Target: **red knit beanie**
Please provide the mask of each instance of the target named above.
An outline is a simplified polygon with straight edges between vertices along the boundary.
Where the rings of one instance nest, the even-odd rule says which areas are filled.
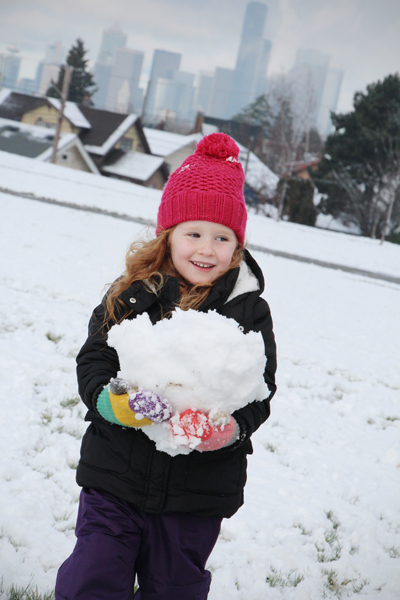
[[[200,220],[218,223],[228,227],[234,231],[241,246],[244,244],[247,215],[243,193],[244,173],[238,158],[239,154],[239,148],[232,138],[223,133],[214,133],[203,138],[197,145],[195,153],[186,158],[181,167],[172,173],[164,189],[158,213],[156,236],[163,230],[183,222]]]

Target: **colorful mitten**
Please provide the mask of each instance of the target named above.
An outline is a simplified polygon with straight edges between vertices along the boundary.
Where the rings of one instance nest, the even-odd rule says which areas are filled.
[[[142,414],[136,415],[129,406],[129,394],[122,391],[129,388],[129,384],[120,379],[115,379],[110,381],[110,386],[106,386],[99,395],[97,401],[97,409],[100,415],[107,421],[127,427],[140,427],[152,424],[151,420],[144,418]],[[120,393],[113,393],[113,390],[118,390]]]
[[[231,444],[239,438],[239,427],[235,420],[230,416],[223,413],[211,417],[197,410],[188,409],[180,414],[177,420],[174,418],[171,423],[173,434],[179,437],[186,436],[189,446],[195,444],[195,449],[201,452],[215,450]]]
[[[197,451],[202,452],[216,450],[234,443],[239,437],[239,426],[235,420],[235,419],[229,416],[229,421],[225,424],[213,425],[212,429],[212,433],[210,437],[202,441],[196,448]]]
[[[136,413],[136,419],[140,415],[154,422],[159,423],[168,420],[172,415],[172,408],[169,402],[164,398],[151,391],[139,389],[135,395],[130,394],[129,401],[129,408]]]
[[[179,414],[178,420],[174,422],[173,429],[174,434],[185,435],[188,439],[192,438],[196,438],[202,441],[206,440],[212,436],[212,429],[207,415],[197,410],[188,409]]]

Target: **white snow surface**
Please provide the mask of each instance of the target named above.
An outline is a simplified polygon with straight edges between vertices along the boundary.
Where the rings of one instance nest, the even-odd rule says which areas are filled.
[[[157,190],[110,178],[74,170],[55,165],[34,162],[30,159],[0,151],[0,187],[17,192],[31,193],[48,198],[74,203],[78,205],[104,209],[131,216],[149,219],[155,221],[162,192]],[[282,221],[279,222],[261,215],[249,214],[246,237],[250,243],[272,249],[297,254],[302,256],[400,277],[400,245],[388,243],[381,245],[379,240],[348,235],[331,231],[327,231]]]
[[[169,401],[175,414],[191,409],[214,415],[220,413],[230,414],[254,400],[262,400],[270,395],[263,376],[266,361],[261,333],[250,332],[245,335],[239,328],[237,322],[212,311],[206,314],[192,310],[184,311],[177,309],[171,319],[164,319],[153,326],[146,312],[133,320],[127,320],[111,329],[108,336],[108,344],[117,350],[121,369],[118,376],[128,381],[131,387],[155,392]],[[173,437],[169,422],[143,426],[143,432],[156,442],[157,448],[173,456],[180,453],[187,454],[189,450],[186,445],[187,440]]]
[[[254,454],[250,456],[244,506],[231,519],[223,521],[221,534],[207,565],[213,574],[209,600],[315,600],[352,597],[373,600],[393,600],[400,597],[399,435],[400,423],[400,322],[399,317],[400,289],[398,285],[254,252],[267,280],[264,295],[271,307],[278,347],[277,393],[271,403],[271,417],[253,436]],[[133,238],[144,234],[139,225],[95,214],[59,207],[1,193],[0,247],[2,259],[0,269],[0,365],[2,418],[0,422],[0,575],[4,587],[33,585],[43,592],[53,588],[58,567],[73,549],[79,490],[75,478],[86,408],[77,397],[75,357],[85,339],[89,315],[102,296],[104,284],[113,280],[124,268],[124,252]],[[42,163],[0,153],[0,186],[76,203],[107,207],[154,220],[159,192]],[[400,275],[400,246],[307,228],[251,215],[249,219],[249,241],[369,269]]]

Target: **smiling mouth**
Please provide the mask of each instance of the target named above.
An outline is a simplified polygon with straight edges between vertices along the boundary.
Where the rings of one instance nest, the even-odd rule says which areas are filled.
[[[212,264],[199,262],[191,261],[194,266],[204,269],[210,269],[214,267],[215,265]]]

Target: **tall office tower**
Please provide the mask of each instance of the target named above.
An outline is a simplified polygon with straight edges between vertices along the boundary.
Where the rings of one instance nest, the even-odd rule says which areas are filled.
[[[194,109],[196,112],[199,111],[205,115],[208,115],[209,113],[210,102],[214,84],[214,73],[205,71],[200,71],[198,76],[196,89],[195,93],[194,104]]]
[[[320,108],[318,115],[317,126],[319,132],[324,139],[332,132],[332,122],[330,116],[330,111],[335,112],[337,108],[337,105],[340,93],[343,76],[343,70],[335,69],[329,69],[327,75],[321,101]]]
[[[171,78],[157,77],[154,81],[153,121],[155,122],[162,119],[162,115],[174,113],[174,117],[179,121],[191,120],[194,116],[193,106],[194,92],[194,83],[195,75],[191,73],[179,71],[174,71]]]
[[[140,113],[142,107],[143,97],[143,93],[139,86],[139,82],[145,53],[127,48],[120,48],[116,50],[113,64],[111,70],[105,107],[108,110],[120,112],[131,112]],[[129,100],[127,95],[129,91]]]
[[[323,93],[329,66],[330,56],[325,53],[310,49],[298,49],[296,60],[294,67],[288,72],[288,82],[291,86],[293,91],[293,112],[295,129],[299,132],[308,130],[312,128],[317,128],[318,115],[320,110]]]
[[[211,95],[209,107],[209,115],[217,118],[224,119],[229,118],[228,107],[230,95],[232,87],[234,72],[232,69],[217,67],[215,71],[214,83]]]
[[[96,107],[102,108],[106,108],[107,97],[112,68],[118,48],[125,48],[127,36],[116,23],[114,26],[107,30],[103,31],[101,46],[94,70],[94,79],[98,88],[97,92],[93,95],[92,99]]]
[[[121,29],[117,23],[114,26],[107,30],[103,31],[101,46],[97,60],[97,63],[112,65],[114,60],[117,49],[126,47],[126,42],[127,36]]]
[[[47,46],[44,62],[48,64],[52,64],[61,65],[63,61],[64,56],[62,43],[58,41],[53,44]]]
[[[254,1],[247,4],[245,16],[237,59],[233,77],[231,93],[227,110],[229,117],[233,116],[266,90],[266,75],[271,48],[271,43],[263,38],[263,36],[267,13],[267,6],[260,2]]]
[[[148,121],[153,121],[157,119],[157,108],[155,105],[155,94],[157,87],[157,79],[160,78],[169,80],[173,80],[173,74],[179,70],[181,59],[181,54],[171,52],[158,49],[154,51],[149,83],[146,96],[145,115]]]
[[[64,51],[61,42],[56,42],[47,46],[44,60],[39,62],[36,72],[34,91],[40,95],[45,95],[52,81],[56,82],[58,78],[60,66],[63,62],[64,58]]]
[[[0,83],[0,87],[4,87],[12,89],[16,89],[18,76],[21,60],[21,58],[16,55],[17,49],[13,54],[6,56],[3,61],[2,75]]]

